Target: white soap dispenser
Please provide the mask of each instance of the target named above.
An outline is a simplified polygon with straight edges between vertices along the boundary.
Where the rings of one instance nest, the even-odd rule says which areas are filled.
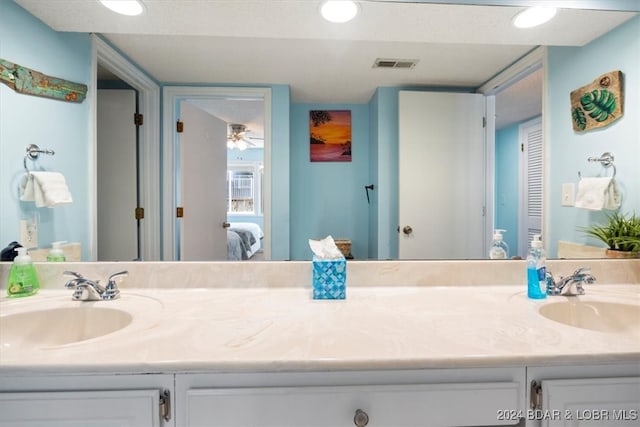
[[[47,262],[66,262],[66,257],[62,249],[61,245],[67,241],[58,241],[52,243],[52,248],[49,252],[47,256]]]
[[[490,247],[489,254],[489,259],[508,259],[509,255],[509,249],[507,243],[503,239],[503,233],[507,230],[497,229],[494,232],[493,239]]]

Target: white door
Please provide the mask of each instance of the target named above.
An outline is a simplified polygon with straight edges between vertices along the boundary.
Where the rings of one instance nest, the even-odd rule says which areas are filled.
[[[98,90],[97,103],[97,261],[129,261],[138,259],[138,222],[135,218],[135,211],[137,204],[137,164],[136,127],[134,123],[134,115],[136,111],[135,90]]]
[[[520,198],[519,221],[519,236],[518,243],[519,255],[525,257],[535,234],[542,234],[543,188],[543,138],[541,122],[541,118],[537,118],[519,125],[519,138],[521,150],[520,175]]]
[[[399,259],[478,259],[486,257],[485,226],[484,216],[485,202],[485,135],[483,123],[485,104],[484,96],[479,94],[400,91],[399,99]]]
[[[61,426],[68,427],[157,427],[161,425],[159,410],[159,390],[146,390],[81,391],[75,392],[30,392],[0,393],[0,427],[14,427],[18,426],[41,427]]]
[[[184,131],[180,135],[180,199],[184,214],[180,222],[180,260],[188,261],[227,260],[227,232],[225,226],[227,218],[226,197],[226,178],[227,158],[226,149],[227,126],[225,122],[192,105],[187,101],[181,101],[181,120],[184,124]]]

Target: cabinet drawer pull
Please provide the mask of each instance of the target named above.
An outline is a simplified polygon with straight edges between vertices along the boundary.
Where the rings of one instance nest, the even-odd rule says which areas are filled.
[[[366,412],[360,409],[357,409],[355,413],[354,419],[354,423],[356,427],[366,427],[369,421],[369,418]]]

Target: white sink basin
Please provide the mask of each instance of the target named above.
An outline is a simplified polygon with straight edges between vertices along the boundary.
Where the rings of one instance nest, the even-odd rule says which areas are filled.
[[[593,301],[584,301],[577,297],[573,297],[564,301],[547,303],[539,308],[539,313],[543,316],[551,320],[575,327],[585,329],[603,332],[631,332],[635,331],[640,333],[640,305],[611,302]]]
[[[23,312],[1,317],[0,322],[0,333],[3,345],[14,346],[47,347],[58,346],[87,340],[103,336],[120,330],[131,324],[133,318],[128,312],[117,309],[102,307],[78,305],[74,307],[56,308]]]
[[[41,290],[37,295],[27,298],[3,299],[0,311],[0,352],[3,358],[24,357],[40,350],[46,351],[69,346],[82,345],[96,339],[105,340],[113,339],[112,344],[128,339],[137,339],[140,333],[155,327],[162,318],[163,303],[151,296],[128,293],[113,301],[84,302],[72,301],[68,291]]]

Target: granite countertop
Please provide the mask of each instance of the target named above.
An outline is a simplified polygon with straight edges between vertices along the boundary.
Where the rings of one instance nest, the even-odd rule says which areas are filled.
[[[36,348],[17,344],[0,336],[0,376],[27,373],[91,373],[110,372],[153,373],[219,371],[298,371],[491,367],[577,363],[638,362],[640,355],[640,286],[630,284],[589,286],[586,295],[577,297],[551,297],[538,301],[528,299],[522,285],[479,286],[381,287],[348,287],[346,300],[313,300],[308,287],[262,288],[123,289],[120,300],[88,302],[72,302],[69,290],[41,290],[36,296],[20,299],[0,298],[0,326],[4,316],[35,309],[40,310],[61,307],[99,307],[125,310],[133,315],[133,322],[123,329],[101,337],[65,345]],[[585,301],[621,302],[638,306],[638,315],[627,330],[600,332],[568,326],[545,318],[538,313],[539,306],[574,298]]]

